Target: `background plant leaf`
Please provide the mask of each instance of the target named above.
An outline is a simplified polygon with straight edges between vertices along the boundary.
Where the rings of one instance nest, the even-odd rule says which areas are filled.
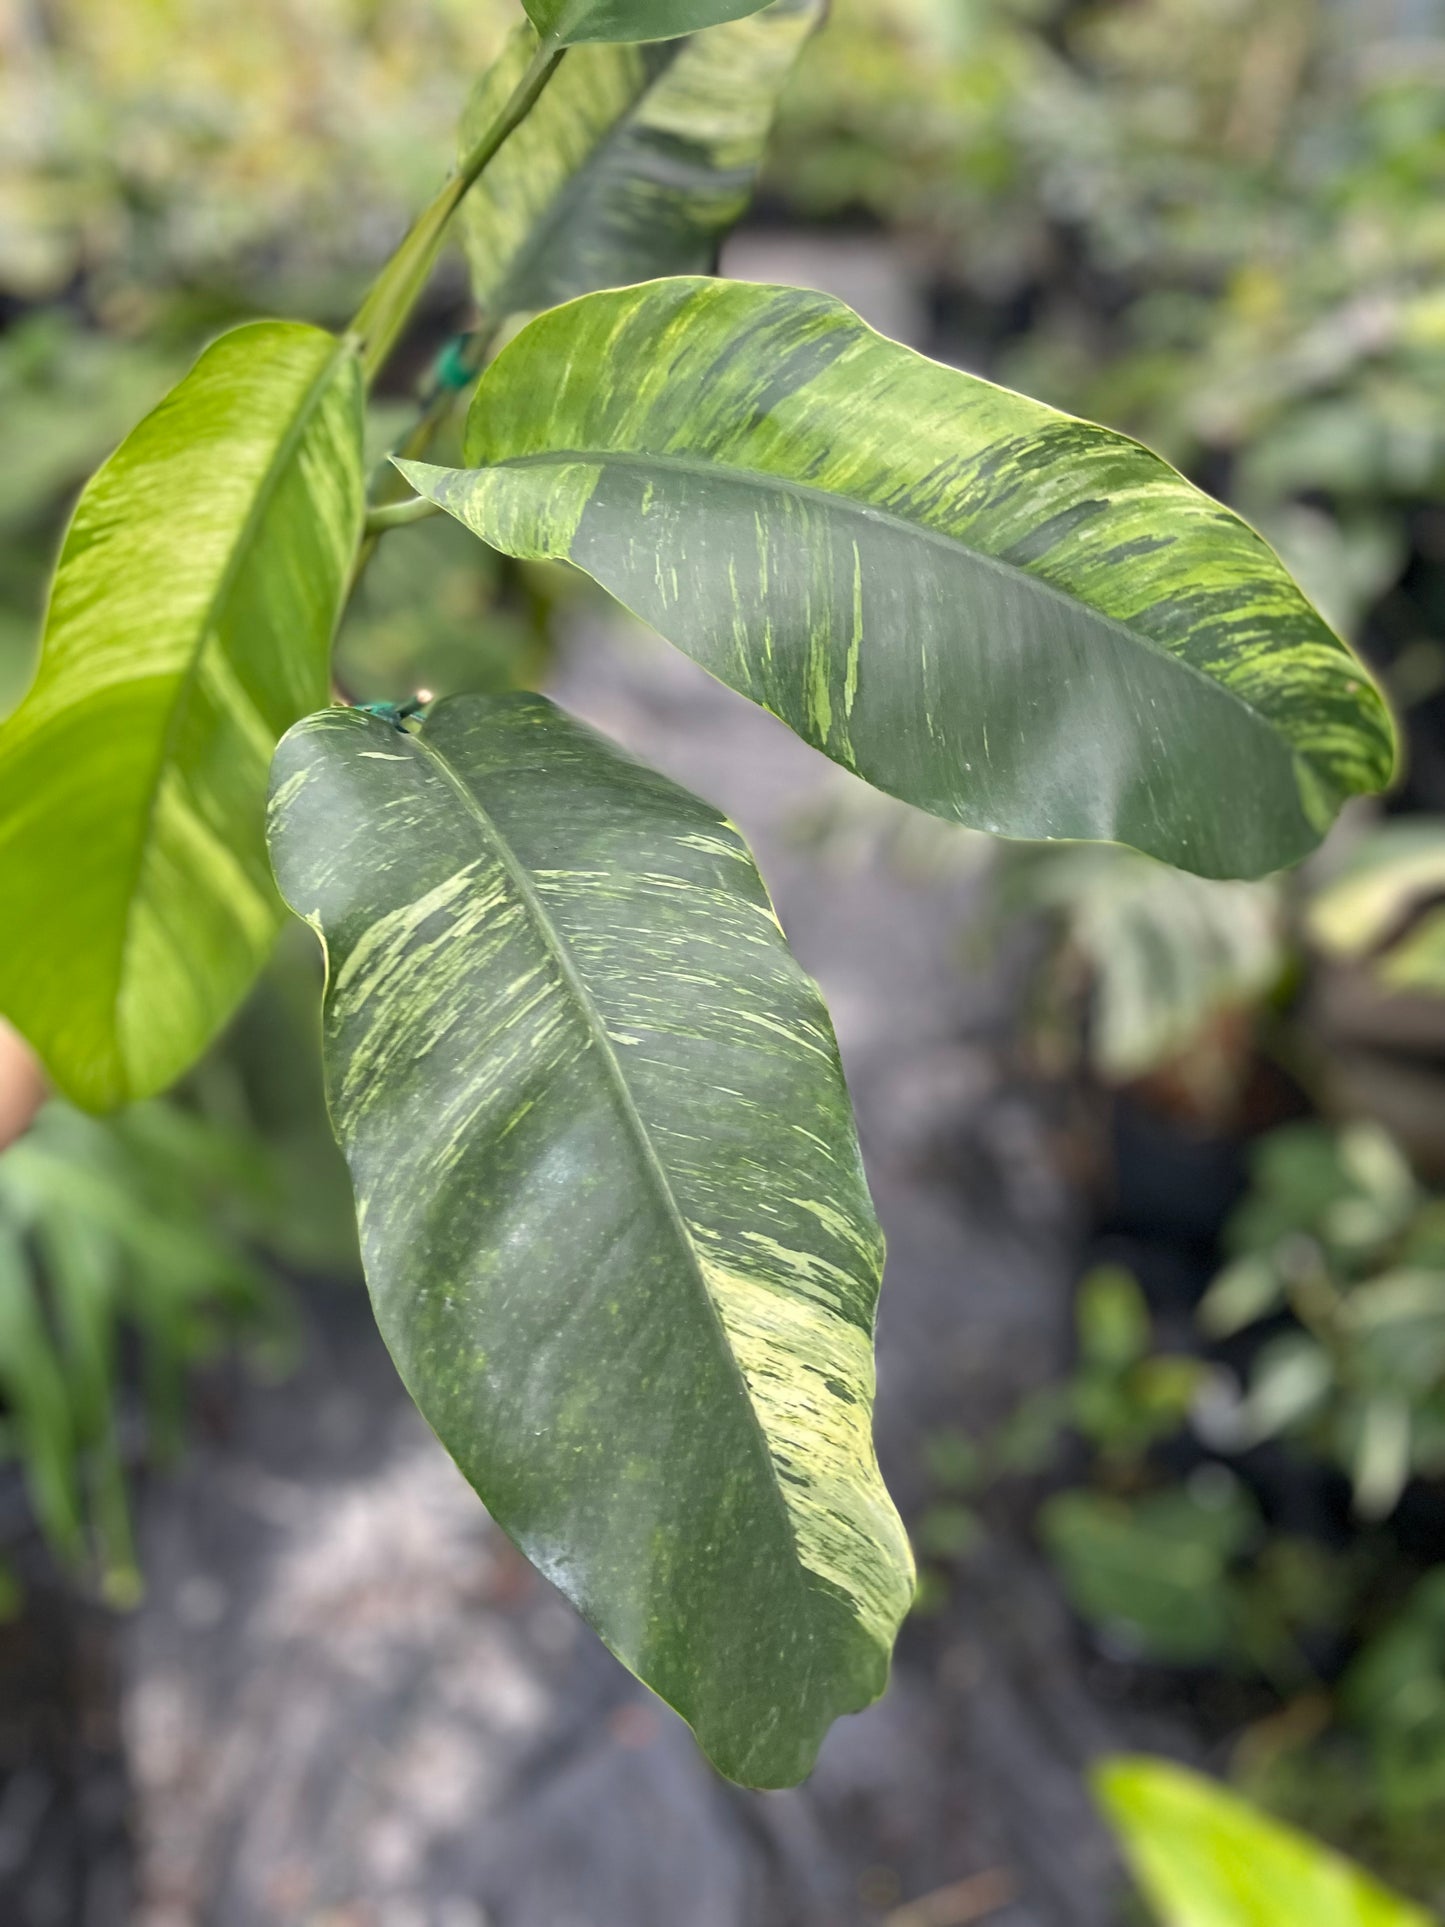
[[[873,784],[943,816],[1016,836],[1120,840],[1204,875],[1259,875],[1295,860],[1315,844],[1344,796],[1382,786],[1394,765],[1389,713],[1363,670],[1252,530],[1135,442],[919,356],[875,333],[836,299],[792,289],[680,279],[586,297],[534,320],[483,378],[468,424],[466,472],[403,464],[410,481],[504,552],[574,561],[706,667]]]
[[[711,808],[616,751],[540,697],[457,697],[438,703],[415,736],[354,711],[325,711],[292,730],[277,753],[270,834],[285,897],[323,935],[328,961],[324,1043],[331,1108],[357,1193],[364,1260],[380,1326],[414,1398],[498,1520],[631,1667],[690,1721],[720,1770],[756,1786],[792,1783],[807,1771],[829,1722],[877,1697],[911,1586],[908,1545],[878,1476],[871,1437],[872,1327],[882,1254],[830,1025],[814,987],[792,960],[744,843]]]
[[[95,1577],[111,1604],[134,1605],[140,1587],[126,1491],[125,1456],[174,1443],[181,1421],[187,1370],[216,1349],[223,1336],[264,1340],[274,1359],[283,1351],[286,1324],[273,1280],[254,1257],[254,1244],[272,1228],[262,1181],[270,1162],[253,1142],[163,1102],[133,1106],[119,1119],[96,1120],[55,1101],[0,1158],[0,1402],[5,1406],[4,1444],[22,1460],[36,1519],[51,1548],[77,1581]],[[249,1204],[236,1225],[223,1226],[217,1206],[225,1194],[230,1205]]]
[[[711,268],[718,243],[746,207],[782,86],[822,11],[821,0],[780,0],[758,13],[680,42],[577,47],[466,199],[460,217],[477,301],[493,316],[546,308],[596,289]],[[536,37],[523,26],[479,84],[462,120],[459,145],[464,154],[495,119],[535,53]]]
[[[299,715],[326,698],[328,649],[362,513],[361,386],[354,358],[332,335],[300,324],[261,321],[223,336],[102,467],[83,492],[60,555],[34,689],[0,732],[0,882],[9,928],[25,936],[0,947],[0,1008],[38,1049],[57,1085],[84,1106],[100,1110],[161,1089],[189,1065],[238,1004],[266,956],[282,914],[266,862],[263,801],[273,743]]]
[[[1040,1511],[1040,1533],[1072,1605],[1088,1623],[1103,1628],[1120,1647],[1168,1664],[1193,1665],[1216,1661],[1227,1651],[1242,1608],[1230,1575],[1236,1562],[1258,1536],[1258,1515],[1244,1488],[1231,1482],[1205,1499],[1181,1487],[1127,1499],[1089,1490],[1065,1490],[1052,1496]]]
[[[526,13],[540,36],[551,36],[561,45],[583,42],[646,42],[678,37],[759,11],[765,0],[524,0]]]
[[[1279,885],[1273,882],[1225,882],[1191,876],[1125,849],[1109,846],[1001,845],[994,917],[1001,928],[1021,913],[1043,913],[1055,921],[1070,963],[1084,962],[1093,982],[1093,1000],[1088,1042],[1089,1060],[1101,1078],[1120,1083],[1146,1075],[1200,1043],[1212,1019],[1257,1005],[1275,987],[1287,967],[1288,955]]]
[[[1430,1914],[1385,1889],[1350,1861],[1262,1813],[1212,1781],[1162,1760],[1141,1757],[1106,1760],[1094,1773],[1094,1787],[1121,1840],[1133,1870],[1162,1927],[1283,1927],[1296,1922],[1314,1927],[1430,1927]]]
[[[1336,873],[1317,891],[1309,906],[1306,925],[1311,939],[1329,955],[1365,963],[1388,989],[1445,995],[1445,817],[1426,815],[1391,818],[1370,828],[1355,844]]]

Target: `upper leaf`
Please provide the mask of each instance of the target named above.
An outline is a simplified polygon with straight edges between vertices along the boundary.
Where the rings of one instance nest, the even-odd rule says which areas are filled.
[[[536,319],[498,359],[480,386],[467,429],[468,472],[403,464],[408,479],[500,550],[571,559],[711,671],[875,785],[940,815],[1015,836],[1120,840],[1202,875],[1258,875],[1296,860],[1315,843],[1345,796],[1385,784],[1394,765],[1391,718],[1365,673],[1254,532],[1137,443],[931,361],[877,335],[837,300],[799,290],[681,279],[587,297]]]
[[[583,42],[644,42],[674,38],[758,12],[766,0],[524,0],[525,9],[539,35],[563,46]]]
[[[878,1476],[871,1436],[872,1328],[882,1255],[830,1024],[814,987],[793,962],[744,843],[711,808],[616,751],[538,696],[443,700],[414,736],[353,711],[328,710],[293,729],[277,752],[271,846],[284,895],[323,936],[328,965],[324,1034],[329,1101],[357,1192],[364,1260],[381,1330],[417,1403],[501,1524],[632,1668],[687,1718],[721,1771],[757,1786],[791,1783],[806,1773],[829,1721],[877,1696],[911,1588],[908,1546]]]
[[[595,289],[710,268],[718,243],[745,208],[781,88],[802,45],[822,14],[822,0],[779,0],[760,13],[682,42],[581,47],[568,56],[528,117],[493,160],[462,206],[461,218],[477,301],[494,316],[542,309]],[[535,36],[523,26],[479,85],[463,119],[460,138],[464,153],[495,119],[534,55]]]
[[[1095,1786],[1161,1927],[1294,1927],[1429,1927],[1429,1914],[1388,1891],[1358,1866],[1258,1811],[1213,1782],[1163,1760],[1140,1757],[1108,1760],[1096,1771]]]
[[[84,1106],[101,1110],[165,1087],[198,1055],[244,994],[265,957],[282,914],[267,864],[264,837],[265,780],[275,740],[298,716],[326,699],[328,647],[362,515],[361,384],[354,356],[321,329],[263,321],[224,335],[97,473],[82,495],[62,550],[45,627],[38,681],[0,733],[0,892],[14,939],[0,946],[0,1008],[35,1045],[57,1085]]]

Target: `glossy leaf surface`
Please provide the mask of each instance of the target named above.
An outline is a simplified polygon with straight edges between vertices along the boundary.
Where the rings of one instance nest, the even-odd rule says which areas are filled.
[[[565,46],[583,42],[642,42],[671,39],[758,12],[765,0],[524,0],[525,11],[539,34]]]
[[[539,310],[597,289],[710,268],[720,239],[745,209],[780,90],[822,10],[820,0],[780,0],[762,12],[678,43],[582,46],[569,55],[529,116],[499,153],[463,204],[460,216],[478,303],[492,315]],[[535,37],[523,26],[477,89],[463,119],[459,143],[465,153],[497,115],[534,55]]]
[[[64,1092],[99,1110],[163,1088],[190,1064],[238,1004],[266,955],[283,912],[267,867],[263,825],[267,772],[277,737],[326,695],[328,649],[362,509],[361,390],[355,359],[320,329],[263,321],[224,335],[97,473],[82,495],[60,556],[34,689],[0,733],[0,888],[17,941],[0,945],[0,1008],[29,1039]]]
[[[832,1032],[816,990],[792,960],[744,843],[713,810],[533,696],[443,700],[414,735],[353,711],[324,711],[291,731],[276,756],[272,852],[287,901],[322,934],[328,958],[325,1048],[330,1105],[357,1192],[364,1261],[381,1329],[415,1400],[501,1524],[635,1671],[687,1718],[722,1771],[757,1786],[791,1783],[806,1773],[827,1724],[881,1692],[893,1638],[911,1592],[908,1546],[877,1473],[871,1436],[872,1326],[882,1256]]]
[[[1210,1780],[1162,1760],[1139,1757],[1108,1760],[1095,1772],[1094,1787],[1124,1846],[1128,1859],[1161,1927],[1347,1927],[1431,1927],[1428,1913],[1385,1889],[1358,1866],[1263,1813]]]
[[[1394,764],[1391,720],[1364,672],[1252,530],[1135,442],[928,360],[877,335],[837,300],[798,290],[680,279],[593,295],[537,318],[498,359],[479,389],[468,427],[467,471],[404,465],[410,481],[497,547],[520,556],[569,558],[711,671],[875,785],[940,815],[1015,836],[1120,840],[1203,875],[1258,875],[1295,860],[1315,843],[1344,797],[1385,783]]]

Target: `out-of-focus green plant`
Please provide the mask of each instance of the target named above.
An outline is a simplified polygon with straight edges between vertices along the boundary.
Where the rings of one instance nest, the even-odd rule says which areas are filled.
[[[1418,1582],[1399,1609],[1366,1645],[1343,1679],[1340,1696],[1343,1714],[1365,1736],[1384,1808],[1397,1822],[1429,1828],[1445,1804],[1445,1567],[1437,1567]]]
[[[1431,1896],[1445,1895],[1436,1816],[1445,1784],[1445,1573],[1427,1570],[1386,1527],[1411,1478],[1439,1478],[1445,1463],[1445,1202],[1422,1188],[1392,1141],[1374,1124],[1285,1126],[1259,1141],[1251,1187],[1225,1230],[1230,1259],[1200,1304],[1200,1338],[1222,1356],[1162,1354],[1133,1280],[1111,1268],[1088,1278],[1081,1294],[1080,1359],[1069,1382],[1031,1397],[994,1437],[937,1460],[940,1482],[986,1517],[983,1491],[1000,1477],[1063,1471],[1070,1483],[1041,1502],[1036,1528],[1070,1602],[1106,1652],[1119,1659],[1218,1672],[1277,1697],[1277,1711],[1246,1729],[1234,1764],[1245,1786]],[[1254,1453],[1277,1440],[1308,1489],[1337,1468],[1353,1481],[1358,1531],[1347,1543],[1279,1522]],[[1150,1367],[1171,1395],[1138,1403]]]
[[[1239,1402],[1206,1407],[1199,1417],[1215,1445],[1241,1451],[1270,1437],[1294,1438],[1349,1472],[1359,1516],[1374,1520],[1392,1512],[1412,1474],[1435,1477],[1445,1473],[1445,1201],[1423,1192],[1394,1143],[1379,1127],[1362,1121],[1335,1131],[1317,1123],[1285,1127],[1262,1140],[1255,1152],[1253,1188],[1225,1230],[1232,1261],[1211,1286],[1198,1310],[1202,1329],[1218,1340],[1287,1313],[1290,1324],[1265,1339],[1252,1364],[1247,1388]]]
[[[1320,9],[1309,0],[1285,0],[1268,10],[1196,0],[1155,0],[1140,9],[1102,11],[1079,26],[1067,80],[1052,92],[1059,112],[1034,123],[1055,168],[1068,150],[1069,100],[1113,107],[1096,115],[1097,159],[1071,175],[1075,229],[1104,273],[1128,291],[1122,326],[1099,374],[1083,372],[1077,335],[1067,378],[1079,404],[1124,419],[1188,466],[1231,461],[1235,498],[1304,573],[1337,622],[1351,628],[1399,569],[1405,550],[1400,508],[1439,493],[1445,447],[1429,397],[1437,390],[1445,349],[1438,292],[1445,256],[1440,190],[1445,178],[1445,138],[1438,37],[1351,7]],[[1050,329],[1061,374],[1070,364],[1065,324]],[[1040,377],[1051,351],[1025,350]]]
[[[1196,1358],[1152,1353],[1150,1316],[1137,1281],[1121,1267],[1098,1266],[1081,1280],[1075,1302],[1077,1356],[1073,1371],[1065,1384],[1036,1393],[1022,1404],[992,1442],[992,1463],[1001,1474],[1040,1471],[1052,1458],[1060,1431],[1072,1430],[1093,1449],[1106,1473],[1128,1483],[1140,1466],[1150,1446],[1180,1428],[1197,1394],[1203,1367]]]
[[[1110,1266],[1086,1277],[1079,1294],[1080,1359],[1068,1381],[1028,1398],[980,1455],[983,1476],[1040,1471],[1055,1459],[1060,1435],[1071,1430],[1091,1447],[1094,1479],[1113,1498],[1102,1508],[1069,1493],[1044,1508],[1043,1529],[1067,1570],[1081,1573],[1097,1542],[1104,1565],[1137,1557],[1125,1541],[1141,1537],[1136,1563],[1145,1566],[1153,1513],[1132,1503],[1149,1485],[1148,1450],[1190,1424],[1213,1453],[1237,1456],[1272,1438],[1288,1439],[1318,1461],[1339,1466],[1351,1478],[1358,1515],[1369,1522],[1393,1512],[1410,1477],[1445,1473],[1445,1201],[1423,1190],[1392,1140],[1378,1126],[1304,1123],[1283,1127],[1258,1142],[1251,1189],[1225,1229],[1231,1260],[1207,1291],[1197,1312],[1202,1334],[1219,1343],[1260,1325],[1266,1329],[1239,1391],[1230,1372],[1196,1357],[1154,1353],[1143,1299],[1130,1275]],[[1075,1590],[1087,1617],[1103,1594],[1086,1581]],[[1163,1530],[1174,1535],[1185,1515],[1171,1500]],[[1218,1491],[1203,1493],[1205,1512]]]
[[[1079,1489],[1060,1492],[1046,1502],[1039,1515],[1040,1534],[1075,1610],[1102,1633],[1114,1651],[1134,1658],[1146,1656],[1162,1663],[1187,1665],[1225,1660],[1242,1641],[1246,1617],[1244,1561],[1258,1551],[1263,1537],[1258,1512],[1246,1489],[1226,1470],[1216,1467],[1186,1484],[1129,1496]]]
[[[1162,1759],[1118,1757],[1102,1761],[1093,1772],[1094,1790],[1120,1840],[1132,1870],[1161,1927],[1431,1927],[1427,1912],[1388,1890],[1357,1865],[1262,1812],[1214,1782]]]
[[[1193,877],[1119,846],[1019,845],[1002,849],[995,874],[992,913],[994,924],[1019,916],[1041,916],[1052,925],[1055,941],[1042,970],[1036,1009],[1036,1029],[1065,1061],[1082,1049],[1096,1073],[1107,1083],[1125,1083],[1188,1055],[1215,1018],[1254,1008],[1278,986],[1290,959],[1283,893],[1275,883],[1217,882]]]
[[[0,1445],[22,1464],[36,1519],[55,1553],[79,1575],[95,1577],[112,1604],[132,1604],[139,1591],[126,1489],[128,1461],[173,1446],[181,1424],[186,1373],[227,1341],[245,1336],[277,1362],[285,1355],[285,1307],[257,1254],[259,1241],[284,1232],[283,1191],[272,1159],[252,1134],[238,1133],[168,1101],[157,1100],[102,1122],[56,1100],[0,1161]]]
[[[450,158],[448,143],[470,79],[494,58],[516,15],[503,0],[437,0],[423,7],[380,7],[363,0],[299,9],[279,0],[259,0],[243,9],[218,9],[203,0],[61,0],[58,5],[8,11],[0,66],[0,288],[33,301],[79,285],[106,325],[137,333],[174,321],[178,299],[218,321],[234,314],[304,305],[346,311],[362,276],[378,264]]]
[[[1341,1624],[1352,1601],[1340,1563],[1293,1535],[1271,1535],[1246,1484],[1221,1462],[1202,1464],[1182,1483],[1160,1476],[1153,1449],[1179,1437],[1217,1376],[1200,1356],[1156,1351],[1151,1320],[1139,1284],[1119,1266],[1100,1266],[1082,1279],[1076,1300],[1077,1361],[1065,1381],[1029,1396],[994,1434],[970,1448],[966,1459],[939,1438],[930,1456],[939,1486],[971,1500],[996,1480],[1043,1475],[1069,1463],[1070,1443],[1087,1448],[1090,1484],[1056,1491],[1039,1506],[1038,1531],[1073,1606],[1118,1653],[1168,1664],[1214,1664],[1296,1684],[1313,1678],[1304,1647],[1317,1631]],[[927,1517],[920,1549],[934,1553]]]
[[[553,611],[575,585],[484,550],[450,519],[437,518],[414,531],[411,542],[381,545],[357,591],[336,644],[335,671],[340,686],[399,703],[421,688],[437,697],[465,691],[499,693],[541,675],[552,657]]]
[[[1055,10],[1046,0],[836,0],[830,27],[830,43],[796,80],[787,97],[765,183],[806,215],[825,219],[863,215],[927,240],[939,256],[960,264],[978,284],[1007,295],[1047,252],[1046,225],[1039,205],[1030,205],[1029,155],[1015,111],[1054,66],[1054,57],[1035,29]]]
[[[1164,1068],[1190,1064],[1206,1080],[1228,1080],[1243,1054],[1218,1050],[1217,1028],[1250,1016],[1287,980],[1297,961],[1289,898],[1278,879],[1249,882],[1201,879],[1117,844],[1000,842],[926,818],[866,792],[837,788],[798,819],[793,833],[823,860],[847,868],[878,855],[900,870],[930,881],[971,881],[977,887],[964,939],[971,956],[995,955],[1020,925],[1037,925],[1045,941],[1027,954],[1028,988],[1023,1018],[1040,1064],[1054,1072],[1088,1070],[1104,1084],[1124,1084]]]
[[[1445,819],[1422,814],[1353,827],[1298,874],[1250,883],[1197,878],[1121,846],[1014,842],[991,845],[949,826],[905,822],[901,813],[852,795],[832,803],[805,826],[807,836],[833,858],[883,842],[892,860],[932,875],[977,876],[983,880],[982,906],[970,925],[970,945],[995,951],[1015,926],[1030,919],[1042,927],[1046,942],[1033,953],[1033,976],[1026,1016],[1041,1063],[1054,1070],[1086,1067],[1102,1084],[1118,1086],[1162,1072],[1190,1085],[1204,1115],[1226,1110],[1232,1084],[1247,1070],[1258,1016],[1280,1003],[1317,961],[1360,964],[1381,991],[1445,997]],[[1305,1059],[1323,1040],[1309,1037]]]
[[[1247,1069],[1260,1014],[1289,1007],[1289,994],[1317,961],[1359,963],[1382,991],[1445,996],[1445,818],[1422,814],[1350,825],[1299,873],[1247,883],[1195,877],[1122,846],[992,840],[925,818],[866,792],[838,789],[797,823],[796,834],[825,860],[846,866],[880,853],[902,870],[933,880],[972,880],[980,886],[967,931],[970,950],[994,954],[1021,923],[1039,926],[1045,942],[1027,954],[1032,975],[1024,1017],[1039,1061],[1053,1072],[1086,1069],[1104,1085],[1124,1085],[1162,1071],[1189,1085],[1203,1114],[1227,1112],[1234,1085]]]
[[[1337,1641],[1359,1607],[1368,1565],[1298,1534],[1271,1531],[1247,1485],[1226,1466],[1215,1462],[1198,1467],[1186,1480],[1125,1491],[1070,1487],[1045,1500],[1038,1514],[1038,1531],[1071,1605],[1114,1657],[1166,1666],[1207,1667],[1239,1679],[1257,1679],[1284,1693],[1317,1691],[1320,1682],[1313,1655],[1323,1642]]]
[[[301,931],[289,932],[234,1027],[188,1079],[183,1100],[157,1099],[102,1121],[54,1099],[25,1137],[0,1155],[0,1456],[19,1465],[34,1518],[55,1556],[115,1605],[133,1602],[139,1591],[126,1486],[133,1468],[164,1459],[183,1445],[191,1374],[226,1347],[267,1372],[285,1370],[293,1353],[294,1321],[284,1277],[292,1271],[342,1279],[359,1274],[352,1192],[326,1118],[316,1018],[316,960]],[[19,1591],[0,1565],[0,1614]]]
[[[1109,1483],[1126,1488],[1138,1483],[1149,1447],[1183,1425],[1205,1368],[1197,1359],[1150,1354],[1151,1325],[1141,1291],[1133,1277],[1117,1267],[1098,1267],[1081,1282],[1075,1306],[1078,1362],[1070,1376],[1027,1397],[994,1433],[979,1443],[949,1431],[932,1436],[927,1455],[938,1497],[924,1510],[916,1534],[917,1551],[925,1558],[947,1563],[966,1556],[981,1539],[983,1526],[971,1502],[999,1479],[1034,1476],[1049,1470],[1071,1434],[1088,1443]],[[1046,1504],[1042,1518],[1062,1565],[1078,1569],[1081,1597],[1097,1603],[1118,1597],[1116,1577],[1135,1606],[1139,1564],[1116,1530],[1121,1502],[1106,1498],[1095,1512],[1090,1494],[1067,1493]],[[1170,1590],[1172,1574],[1162,1569],[1150,1573],[1148,1583],[1160,1596]],[[924,1604],[931,1602],[940,1573],[926,1573]],[[1145,1567],[1162,1548],[1157,1540],[1146,1547],[1139,1541]]]

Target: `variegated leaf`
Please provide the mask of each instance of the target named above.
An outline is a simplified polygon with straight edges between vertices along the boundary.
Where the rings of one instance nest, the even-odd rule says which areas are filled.
[[[101,1110],[163,1088],[189,1065],[233,1011],[263,963],[283,913],[268,868],[263,830],[267,774],[276,739],[297,717],[326,699],[328,648],[362,515],[361,383],[354,355],[328,333],[295,323],[260,322],[224,335],[97,473],[82,495],[59,558],[35,688],[0,733],[0,893],[15,940],[0,944],[0,1009],[40,1052],[54,1081],[81,1105]]]
[[[778,0],[760,13],[679,42],[583,46],[572,51],[526,120],[497,155],[462,206],[461,219],[477,302],[494,316],[545,308],[592,290],[711,267],[719,241],[746,207],[780,90],[800,48],[822,14],[822,0]],[[464,154],[495,119],[536,52],[536,36],[524,25],[480,84],[463,118],[460,140]]]
[[[754,1785],[788,1784],[806,1773],[829,1721],[877,1696],[911,1585],[907,1543],[878,1476],[871,1436],[872,1326],[882,1256],[832,1032],[816,990],[794,964],[743,841],[711,808],[620,754],[541,697],[445,699],[412,734],[353,711],[327,710],[293,729],[276,755],[270,839],[283,894],[322,937],[328,961],[324,1051],[333,1119],[353,1173],[367,1274],[382,1332],[416,1401],[501,1524],[638,1674],[690,1721],[721,1771]]]
[[[1392,722],[1369,678],[1254,532],[1137,443],[926,359],[877,335],[837,300],[798,290],[680,279],[586,297],[536,319],[494,363],[472,406],[464,471],[403,464],[411,483],[504,552],[573,561],[710,670],[875,785],[942,816],[1015,836],[1119,840],[1206,876],[1256,876],[1294,861],[1315,844],[1345,796],[1381,787],[1393,768]]]
[[[678,37],[759,11],[765,0],[524,0],[525,11],[539,35],[563,46],[583,42],[645,42]]]

